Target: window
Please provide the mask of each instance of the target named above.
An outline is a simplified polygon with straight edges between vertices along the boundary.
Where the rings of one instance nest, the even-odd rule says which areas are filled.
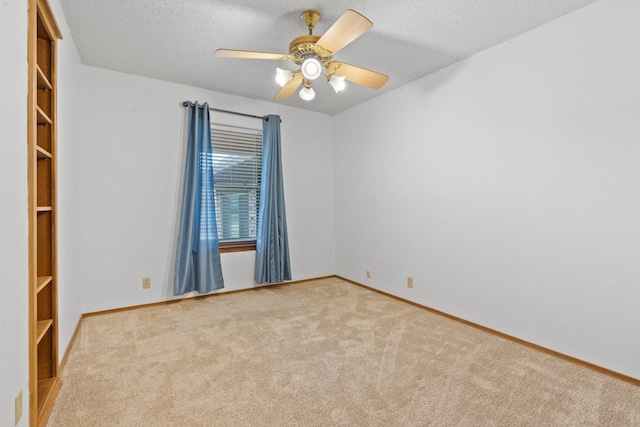
[[[251,249],[251,245],[255,246],[257,227],[262,157],[262,130],[236,127],[217,124],[212,124],[211,129],[212,153],[216,215],[219,242],[222,250],[226,247],[240,247],[244,249]]]

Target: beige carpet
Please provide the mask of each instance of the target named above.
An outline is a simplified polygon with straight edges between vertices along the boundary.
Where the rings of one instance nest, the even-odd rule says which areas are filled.
[[[93,426],[463,426],[640,426],[640,388],[633,386],[354,285],[334,278],[307,283],[273,287],[85,318],[63,373],[63,385],[48,423],[49,427]]]

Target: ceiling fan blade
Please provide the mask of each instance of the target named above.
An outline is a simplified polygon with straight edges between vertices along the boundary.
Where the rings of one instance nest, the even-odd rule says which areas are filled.
[[[381,87],[388,81],[389,76],[345,63],[334,61],[329,64],[334,64],[338,65],[335,75],[340,76],[345,76],[346,80],[365,86],[375,89],[379,89]]]
[[[277,94],[274,99],[285,99],[291,97],[295,92],[301,84],[303,80],[303,75],[299,74],[287,82]]]
[[[238,50],[230,49],[217,49],[214,55],[218,57],[236,58],[257,59],[284,60],[288,59],[287,55],[283,54],[251,51]]]
[[[325,33],[316,43],[334,54],[373,27],[373,23],[361,14],[350,9],[348,9]]]

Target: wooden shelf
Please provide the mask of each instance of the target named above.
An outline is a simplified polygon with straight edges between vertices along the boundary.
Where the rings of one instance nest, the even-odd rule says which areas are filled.
[[[38,380],[38,395],[41,396],[46,396],[48,392],[51,388],[54,383],[55,379],[56,378],[48,378],[44,379]]]
[[[53,323],[52,319],[49,319],[45,320],[41,320],[37,322],[37,337],[36,342],[39,343],[48,331],[52,325]]]
[[[52,154],[48,151],[38,146],[36,147],[37,157],[39,159],[50,159],[52,158]]]
[[[48,417],[61,384],[58,356],[58,311],[57,226],[54,206],[57,206],[56,164],[57,102],[57,42],[61,37],[60,31],[47,0],[29,0],[28,57],[28,128],[27,133],[29,160],[27,177],[29,197],[29,341],[29,413],[30,425],[36,427],[46,427]]]
[[[60,377],[52,377],[48,378],[42,378],[37,381],[37,393],[38,397],[37,404],[37,421],[32,424],[33,426],[43,427],[47,425],[48,418],[55,402],[55,399],[61,386],[61,382]]]
[[[52,125],[52,121],[46,113],[38,106],[36,106],[37,118],[37,123],[40,125]]]
[[[42,277],[37,277],[36,283],[37,283],[36,289],[36,293],[38,293],[43,289],[50,283],[52,282],[53,277],[51,276],[40,276]]]
[[[52,86],[49,80],[46,76],[45,74],[40,67],[36,63],[37,77],[37,85],[38,89],[52,90]]]

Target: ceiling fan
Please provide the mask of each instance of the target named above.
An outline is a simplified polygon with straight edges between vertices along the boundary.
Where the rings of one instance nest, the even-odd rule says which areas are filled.
[[[382,87],[388,80],[389,76],[339,61],[333,60],[333,55],[373,27],[372,22],[357,12],[349,9],[321,36],[312,34],[313,29],[320,18],[320,13],[314,10],[306,10],[301,15],[309,31],[308,35],[297,37],[290,42],[288,54],[283,54],[227,49],[217,49],[214,55],[218,57],[279,60],[284,61],[291,61],[301,68],[297,70],[276,68],[276,82],[282,87],[274,99],[288,99],[302,85],[299,95],[303,99],[309,101],[315,97],[312,82],[322,74],[324,68],[327,81],[337,93],[345,87],[345,79],[351,82],[375,89]]]

